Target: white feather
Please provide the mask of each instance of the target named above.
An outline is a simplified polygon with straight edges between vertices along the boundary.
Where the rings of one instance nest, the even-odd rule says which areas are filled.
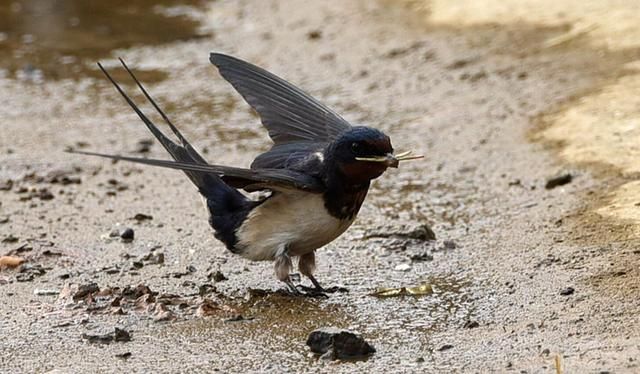
[[[252,260],[273,260],[280,249],[287,247],[289,256],[300,256],[311,252],[329,243],[339,236],[352,224],[353,220],[341,220],[331,216],[325,207],[322,195],[299,191],[288,190],[277,193],[262,204],[251,211],[245,221],[237,231],[238,247],[242,256]]]

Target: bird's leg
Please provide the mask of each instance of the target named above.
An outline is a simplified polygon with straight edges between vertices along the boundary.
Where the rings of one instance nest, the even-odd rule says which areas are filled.
[[[274,262],[274,267],[276,275],[278,279],[286,284],[288,292],[293,295],[298,296],[302,294],[296,287],[292,281],[290,275],[291,270],[293,266],[291,259],[285,247],[277,252]]]
[[[313,271],[315,270],[315,252],[311,252],[304,255],[300,256],[298,266],[300,273],[308,277],[314,286],[314,288],[311,288],[303,286],[298,286],[307,293],[308,296],[327,297],[325,290],[318,282],[313,275]]]

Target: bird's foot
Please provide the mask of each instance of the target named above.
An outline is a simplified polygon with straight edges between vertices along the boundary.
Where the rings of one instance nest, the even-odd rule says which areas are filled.
[[[297,287],[300,292],[303,292],[303,295],[307,297],[320,298],[328,298],[328,294],[327,296],[326,291],[321,286],[320,288],[316,287],[309,287],[302,285],[298,285]]]

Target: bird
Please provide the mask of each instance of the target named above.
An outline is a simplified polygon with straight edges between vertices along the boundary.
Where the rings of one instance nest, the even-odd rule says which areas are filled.
[[[292,295],[325,295],[326,291],[314,276],[317,250],[336,239],[352,225],[364,201],[372,181],[380,176],[389,168],[397,168],[400,161],[422,158],[409,152],[395,153],[389,137],[381,131],[371,127],[352,125],[335,112],[290,83],[263,69],[243,60],[222,53],[210,53],[209,59],[218,71],[257,113],[274,144],[268,151],[258,155],[248,168],[209,164],[184,137],[121,58],[120,62],[145,97],[166,123],[177,139],[172,141],[148,118],[99,61],[97,66],[174,160],[141,158],[75,150],[69,152],[182,170],[198,190],[203,199],[214,236],[235,254],[252,261],[273,261],[276,278],[285,284],[285,290]],[[314,287],[296,286],[292,280],[293,262],[297,258],[298,271],[310,280]]]

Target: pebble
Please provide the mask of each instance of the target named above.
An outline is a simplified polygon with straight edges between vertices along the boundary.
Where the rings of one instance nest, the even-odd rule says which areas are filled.
[[[376,352],[375,348],[368,343],[360,336],[350,331],[333,327],[323,327],[311,332],[307,339],[306,343],[310,348],[313,353],[318,354],[324,359],[345,359],[368,356]]]
[[[125,228],[120,234],[120,238],[125,242],[129,242],[133,240],[134,238],[134,230],[130,228]]]
[[[395,267],[396,272],[397,271],[401,271],[405,272],[410,270],[411,269],[411,265],[407,264],[400,264]]]
[[[555,188],[559,186],[565,185],[569,183],[573,180],[573,176],[569,173],[567,173],[548,179],[545,185],[545,189],[549,190]]]
[[[571,295],[575,292],[575,289],[572,287],[566,287],[560,291],[560,295],[566,296]]]
[[[224,281],[228,279],[221,271],[217,270],[217,271],[211,273],[207,276],[209,280],[212,280],[216,282],[220,282]]]
[[[36,289],[33,291],[35,296],[57,296],[60,292],[60,290],[56,289]]]

